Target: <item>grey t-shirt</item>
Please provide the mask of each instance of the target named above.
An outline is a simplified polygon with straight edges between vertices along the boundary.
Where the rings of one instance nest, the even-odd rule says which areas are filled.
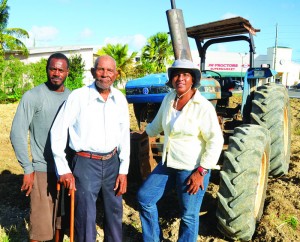
[[[18,160],[23,169],[25,174],[31,173],[34,171],[51,172],[55,171],[53,156],[51,151],[50,138],[50,129],[58,111],[63,102],[66,100],[71,91],[69,89],[65,88],[64,92],[56,92],[49,89],[45,83],[44,83],[28,91],[23,95],[16,112],[12,125],[10,136],[11,142]],[[30,146],[32,157],[32,162],[30,161],[28,151],[28,132],[29,130],[30,142]]]

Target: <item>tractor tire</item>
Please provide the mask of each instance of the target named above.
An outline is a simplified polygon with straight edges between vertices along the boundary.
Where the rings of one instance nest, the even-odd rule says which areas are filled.
[[[141,123],[144,122],[144,116],[145,110],[147,113],[147,103],[134,103],[133,106],[135,116],[140,130],[144,130],[144,127],[141,127]]]
[[[251,123],[260,125],[270,130],[271,140],[270,169],[270,176],[276,177],[284,175],[288,173],[290,158],[291,136],[291,113],[288,93],[285,87],[282,85],[271,83],[259,87],[254,94],[254,98],[252,102]]]
[[[250,241],[255,231],[256,226],[256,222],[260,220],[263,210],[266,195],[269,167],[270,139],[269,131],[259,125],[245,124],[235,128],[234,133],[229,139],[228,149],[224,154],[224,161],[220,175],[220,182],[218,195],[218,203],[216,215],[218,222],[217,226],[219,231],[229,238],[235,240]]]
[[[157,113],[159,109],[160,105],[160,103],[134,103],[133,106],[135,115],[139,128],[140,131],[144,131],[148,123],[149,123],[153,120]]]

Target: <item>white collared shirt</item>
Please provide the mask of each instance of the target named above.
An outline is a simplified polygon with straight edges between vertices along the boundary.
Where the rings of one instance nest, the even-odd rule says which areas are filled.
[[[69,132],[69,146],[77,152],[82,151],[86,151],[102,153],[106,153],[112,151],[116,146],[120,161],[120,165],[119,174],[128,174],[130,149],[130,126],[128,104],[124,95],[118,90],[112,87],[106,102],[99,93],[94,83],[89,86],[74,90],[62,107],[56,118],[51,130],[51,145],[58,175],[66,174],[71,172],[66,159],[65,149]]]
[[[166,95],[154,120],[146,127],[146,131],[149,136],[155,136],[164,131],[164,145],[162,157],[163,164],[167,158],[167,166],[177,169],[184,170],[192,170],[200,166],[207,169],[216,169],[218,160],[222,150],[224,141],[222,131],[219,124],[216,112],[212,104],[199,93],[198,89],[193,97],[185,106],[176,120],[172,117],[174,100],[176,95],[174,90]]]

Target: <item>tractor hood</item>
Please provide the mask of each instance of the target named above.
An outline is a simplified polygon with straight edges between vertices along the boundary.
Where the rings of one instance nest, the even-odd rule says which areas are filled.
[[[165,73],[161,73],[159,74],[151,74],[141,78],[131,80],[126,83],[125,88],[127,101],[130,103],[142,103],[155,102],[153,103],[161,102],[166,94],[166,93],[170,92],[171,88],[170,88],[165,84],[168,80],[167,74]]]

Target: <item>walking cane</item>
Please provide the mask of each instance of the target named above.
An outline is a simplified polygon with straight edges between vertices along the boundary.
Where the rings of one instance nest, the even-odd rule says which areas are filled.
[[[70,225],[70,242],[74,242],[74,206],[75,196],[74,189],[71,189],[70,192]],[[60,230],[58,229],[56,229],[55,236],[55,242],[60,242]],[[60,183],[57,183],[57,191],[59,194],[60,190]]]
[[[60,230],[59,229],[55,229],[55,242],[59,242],[60,240]],[[60,190],[60,184],[61,183],[57,182],[57,187],[56,185],[57,193],[58,195],[56,196],[59,196]]]
[[[71,195],[70,208],[70,242],[73,242],[74,240],[74,208],[75,194],[74,189],[71,189],[70,192],[71,192],[70,197]]]

